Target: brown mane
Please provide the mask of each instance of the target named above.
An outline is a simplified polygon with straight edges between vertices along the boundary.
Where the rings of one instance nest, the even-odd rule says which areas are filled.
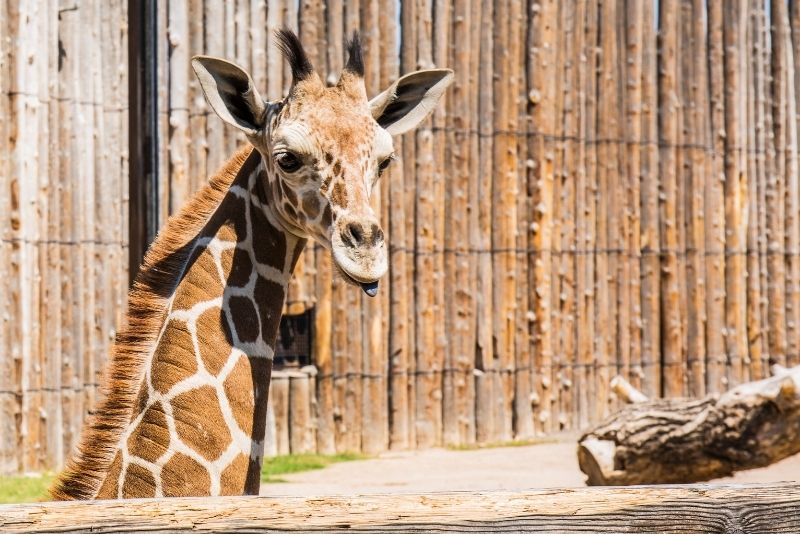
[[[128,296],[128,325],[117,334],[112,350],[104,384],[105,397],[86,422],[79,445],[50,489],[50,496],[56,500],[91,499],[95,496],[106,475],[114,456],[119,438],[129,421],[143,375],[143,365],[160,329],[167,303],[177,283],[176,274],[181,272],[189,256],[192,242],[222,201],[244,163],[253,151],[252,145],[239,150],[175,216],[170,217],[149,249]]]

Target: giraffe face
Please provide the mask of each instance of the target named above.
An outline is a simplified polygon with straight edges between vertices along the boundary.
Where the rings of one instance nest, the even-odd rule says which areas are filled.
[[[349,83],[327,88],[314,77],[297,86],[295,90],[278,108],[263,143],[259,143],[268,167],[266,187],[272,203],[289,229],[299,235],[313,237],[331,252],[334,263],[344,280],[368,288],[384,275],[388,267],[386,245],[382,228],[370,203],[371,194],[382,173],[394,158],[392,137],[371,115],[361,79],[352,78]]]
[[[370,204],[371,193],[382,172],[394,158],[392,137],[414,128],[431,113],[452,79],[452,71],[445,69],[422,70],[405,75],[371,100],[367,99],[363,78],[364,70],[360,41],[356,33],[348,45],[349,59],[336,86],[326,87],[313,69],[297,36],[286,29],[278,32],[278,44],[292,69],[293,83],[289,95],[280,102],[266,103],[259,95],[249,74],[239,67],[223,60],[202,56],[194,57],[192,63],[208,103],[222,119],[243,131],[262,156],[266,169],[262,181],[268,205],[287,230],[301,237],[313,237],[331,252],[334,265],[347,282],[361,286],[369,296],[377,294],[378,280],[388,269],[386,245],[380,224]]]

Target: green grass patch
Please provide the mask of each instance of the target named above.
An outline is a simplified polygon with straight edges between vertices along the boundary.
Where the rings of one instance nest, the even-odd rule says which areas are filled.
[[[335,463],[365,459],[369,456],[357,453],[341,453],[333,455],[308,454],[282,455],[264,459],[261,477],[262,482],[272,483],[287,482],[279,476],[281,475],[288,474],[312,470],[321,469]]]
[[[27,475],[0,476],[0,504],[22,503],[42,501],[48,499],[47,490],[53,479],[54,475],[50,473],[45,474],[25,476]]]
[[[499,442],[495,442],[479,444],[447,445],[446,449],[454,451],[466,451],[493,448],[514,447],[519,447],[544,444],[555,443],[562,441],[557,437],[544,437],[525,440],[518,440]]]

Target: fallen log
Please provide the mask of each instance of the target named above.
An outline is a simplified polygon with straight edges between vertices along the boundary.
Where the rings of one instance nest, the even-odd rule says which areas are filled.
[[[800,484],[775,485],[710,485],[608,488],[539,489],[514,492],[509,491],[347,496],[183,498],[56,502],[0,506],[0,533],[58,532],[62,533],[155,532],[165,533],[312,532],[513,532],[652,533],[721,534],[746,532],[756,534],[795,532],[800,520]]]
[[[701,399],[669,399],[649,400],[620,377],[615,377],[611,387],[621,399],[631,403],[582,436],[579,441],[578,454],[580,468],[588,476],[587,485],[624,485],[698,482],[731,475],[735,471],[767,466],[800,451],[800,365],[791,369],[775,366],[772,377],[738,386],[723,394],[714,394]]]

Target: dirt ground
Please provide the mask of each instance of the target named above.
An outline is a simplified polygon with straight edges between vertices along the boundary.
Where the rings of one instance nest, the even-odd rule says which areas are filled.
[[[446,491],[513,490],[554,487],[576,487],[584,485],[584,477],[578,468],[575,437],[563,438],[556,442],[524,446],[459,451],[440,449],[385,453],[376,458],[335,464],[324,469],[280,476],[288,482],[262,485],[261,495],[348,495],[372,493],[408,493]],[[766,468],[740,472],[729,478],[718,479],[713,482],[742,483],[800,481],[800,454]]]

